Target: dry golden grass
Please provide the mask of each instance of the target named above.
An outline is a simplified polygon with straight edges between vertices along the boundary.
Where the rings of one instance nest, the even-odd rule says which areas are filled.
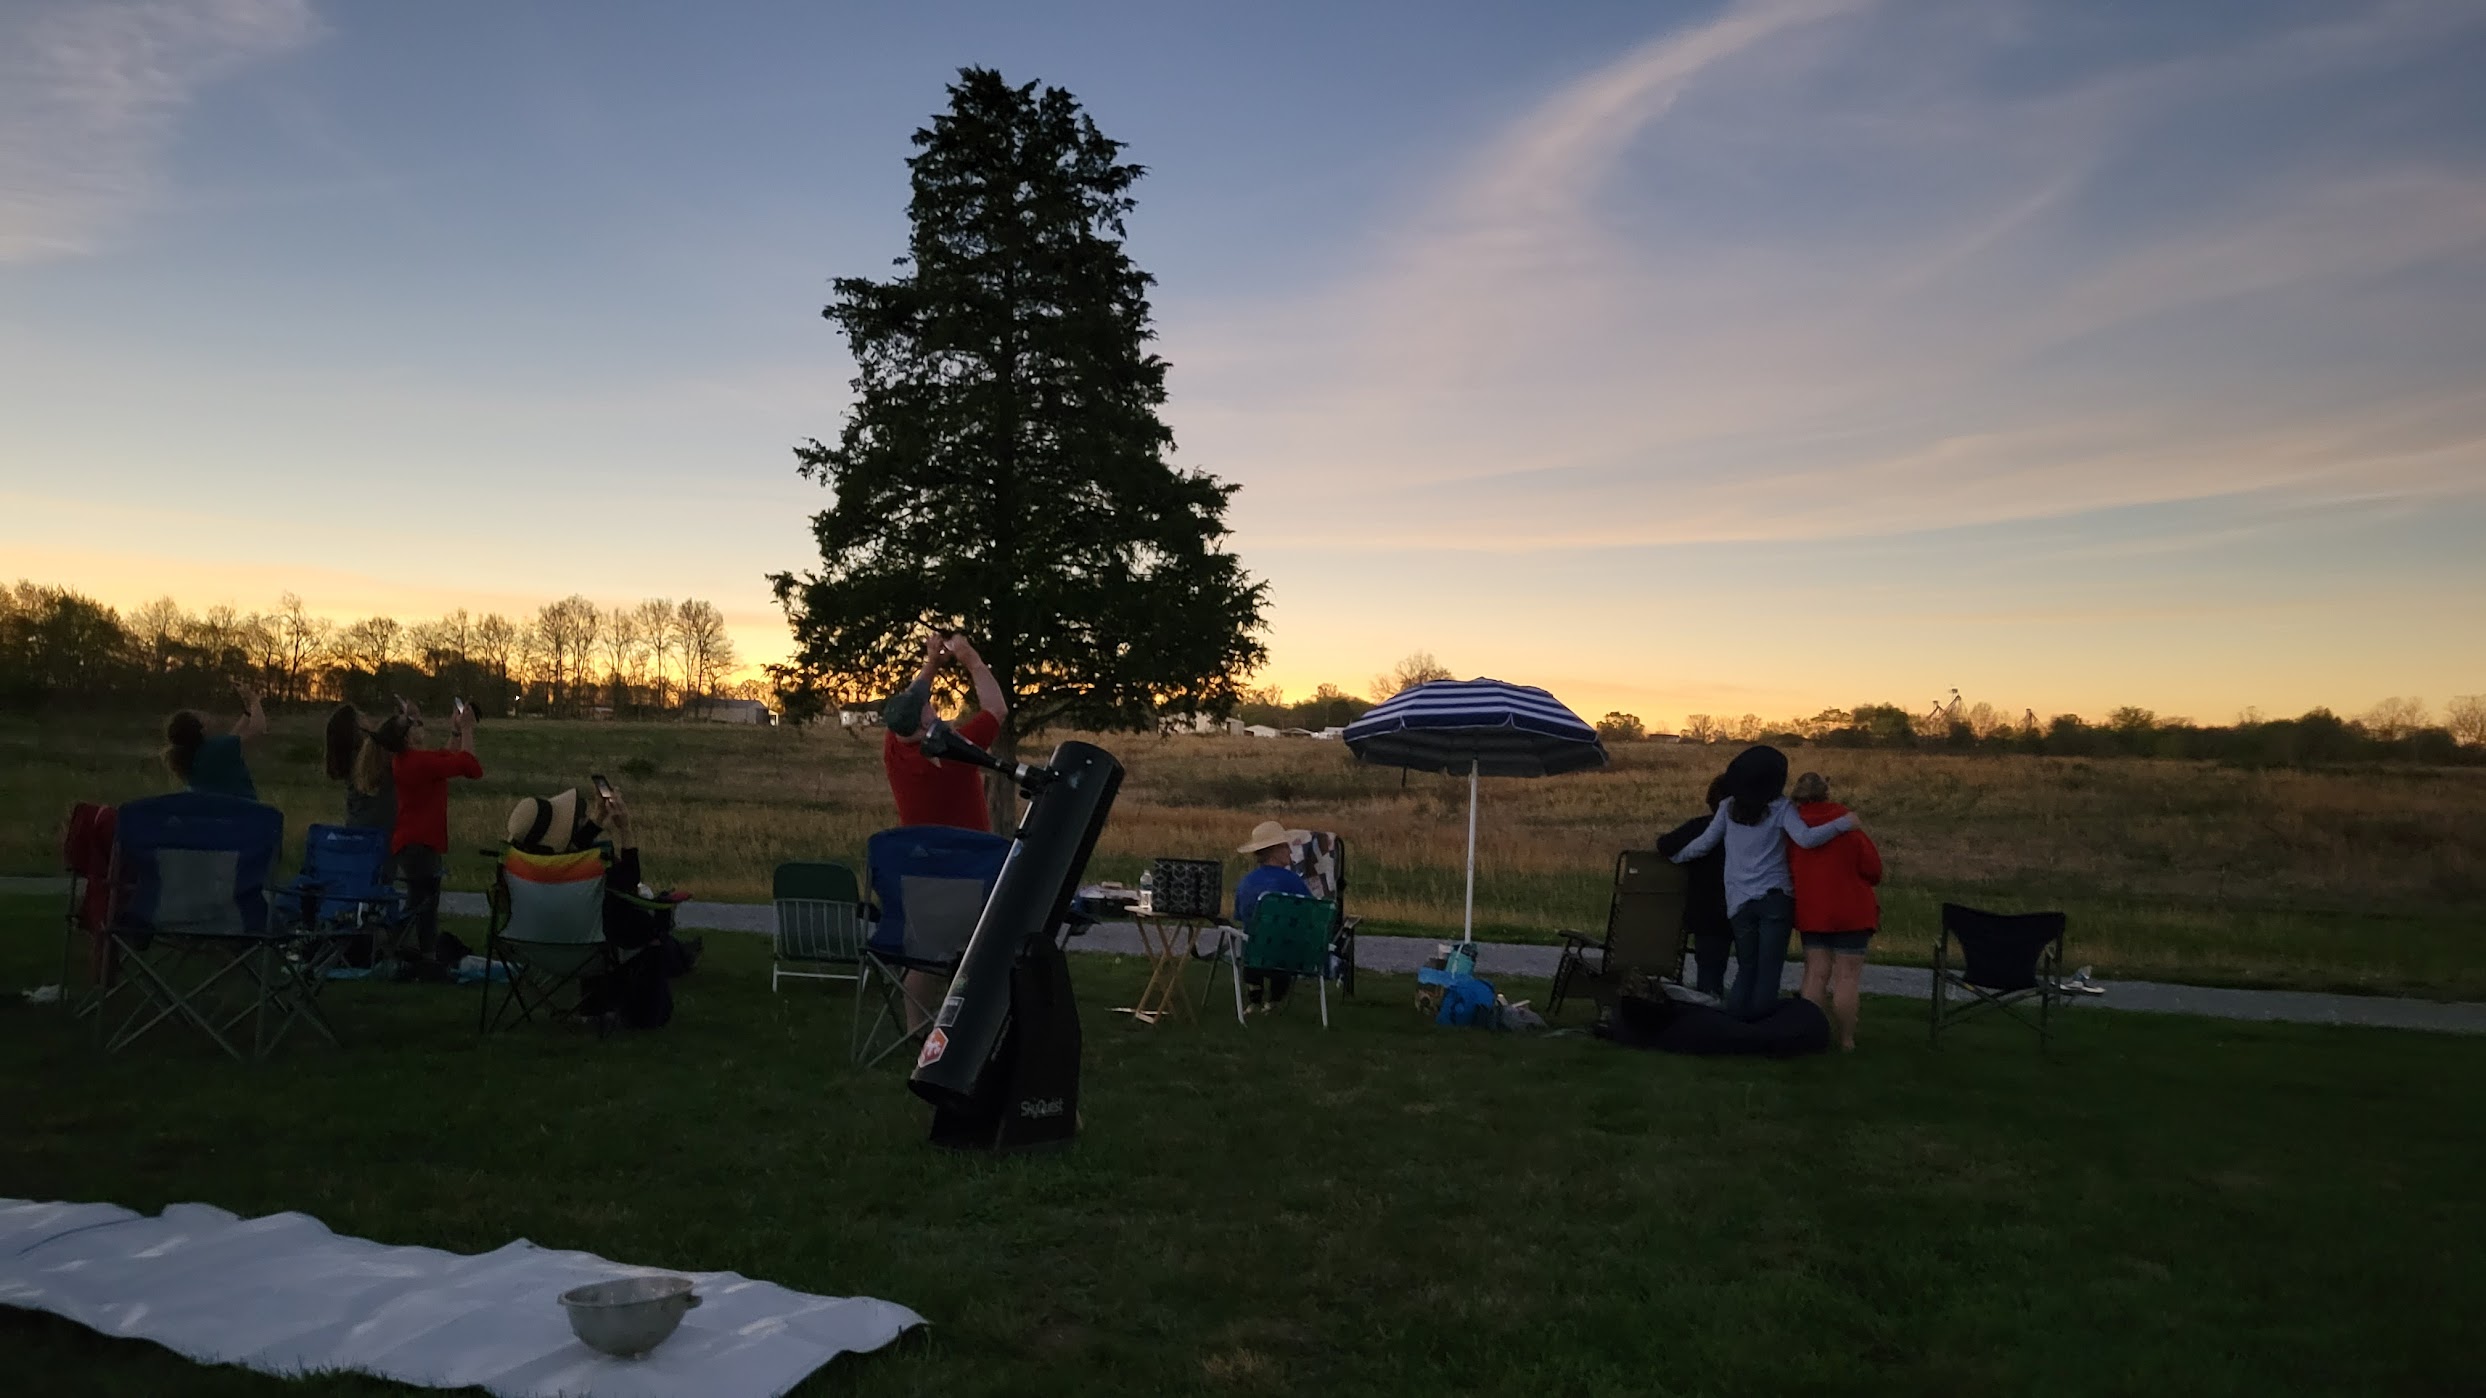
[[[2235,981],[2486,994],[2486,959],[2470,949],[2486,923],[2486,856],[2468,832],[2486,797],[2486,770],[2252,771],[2144,760],[1961,757],[1805,748],[1791,754],[1797,769],[1818,768],[1865,820],[1890,865],[1886,948],[1922,952],[1939,898],[2073,911],[2077,958],[2121,971]],[[709,899],[762,900],[773,865],[792,858],[859,858],[866,836],[893,820],[875,736],[693,725],[511,722],[486,726],[480,745],[488,780],[454,786],[452,884],[480,886],[482,859],[514,799],[608,774],[633,797],[652,871]],[[1223,858],[1233,878],[1245,867],[1231,847],[1261,818],[1345,832],[1351,840],[1352,903],[1375,926],[1433,933],[1460,923],[1467,789],[1465,779],[1360,767],[1334,742],[1096,735],[1130,770],[1093,873],[1131,880],[1148,857]],[[1733,750],[1638,743],[1618,748],[1610,770],[1543,780],[1487,779],[1481,786],[1476,889],[1479,935],[1543,938],[1556,928],[1601,926],[1612,857],[1696,812],[1702,788]],[[72,799],[124,799],[165,786],[145,721],[82,718],[0,724],[0,768],[10,793],[0,872],[49,873],[59,816]],[[333,816],[341,797],[317,772],[314,718],[284,719],[255,759],[264,794],[287,809],[293,828]]]

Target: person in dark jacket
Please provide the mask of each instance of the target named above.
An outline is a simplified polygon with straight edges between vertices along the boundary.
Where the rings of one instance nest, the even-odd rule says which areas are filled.
[[[1732,942],[1724,884],[1724,852],[1720,848],[1685,865],[1687,881],[1683,923],[1692,943],[1696,991],[1723,1000],[1726,988],[1725,973]],[[1714,808],[1728,796],[1726,774],[1722,772],[1709,784],[1701,813],[1658,838],[1656,848],[1668,860],[1702,834],[1713,820]]]

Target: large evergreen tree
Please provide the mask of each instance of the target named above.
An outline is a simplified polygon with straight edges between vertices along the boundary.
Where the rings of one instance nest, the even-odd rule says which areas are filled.
[[[1143,174],[1061,88],[1008,84],[992,70],[967,68],[949,89],[950,108],[913,136],[910,250],[892,279],[838,278],[824,316],[842,328],[857,366],[856,398],[835,446],[814,440],[796,449],[801,473],[830,487],[834,503],[813,520],[823,562],[815,572],[770,577],[799,645],[795,663],[778,672],[853,692],[888,692],[916,668],[926,622],[966,629],[1011,698],[1000,747],[1014,754],[1020,736],[1051,723],[1121,729],[1149,725],[1161,711],[1230,710],[1240,678],[1260,663],[1264,584],[1252,582],[1223,544],[1231,484],[1167,464],[1173,437],[1161,418],[1167,363],[1150,351],[1149,278],[1122,248],[1131,187]]]

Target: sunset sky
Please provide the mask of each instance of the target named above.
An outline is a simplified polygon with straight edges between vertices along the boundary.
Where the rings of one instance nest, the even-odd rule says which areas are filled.
[[[1441,4],[324,4],[303,0],[0,0],[0,575],[68,584],[109,601],[269,606],[287,589],[334,618],[699,595],[726,609],[747,660],[786,648],[762,574],[814,562],[806,521],[825,496],[793,473],[792,445],[837,432],[851,368],[820,309],[834,275],[884,275],[903,246],[908,143],[962,63],[1063,85],[1146,167],[1129,249],[1152,274],[1180,461],[1239,482],[1232,545],[1272,590],[1269,682],[1355,688],[1409,650],[1671,728],[1688,712],[1786,714],[1881,698],[1919,707],[1952,687],[2017,714],[2143,705],[2200,720],[2486,691],[2486,4],[2438,2]]]

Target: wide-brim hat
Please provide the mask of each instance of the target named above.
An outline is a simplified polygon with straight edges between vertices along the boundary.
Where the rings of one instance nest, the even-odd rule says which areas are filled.
[[[1252,854],[1280,844],[1292,845],[1308,839],[1311,832],[1303,830],[1290,830],[1277,821],[1265,820],[1256,825],[1248,841],[1237,847],[1237,853]]]
[[[580,794],[574,787],[546,797],[530,797],[517,802],[510,814],[507,835],[508,843],[521,848],[565,852],[572,848],[580,825]]]

